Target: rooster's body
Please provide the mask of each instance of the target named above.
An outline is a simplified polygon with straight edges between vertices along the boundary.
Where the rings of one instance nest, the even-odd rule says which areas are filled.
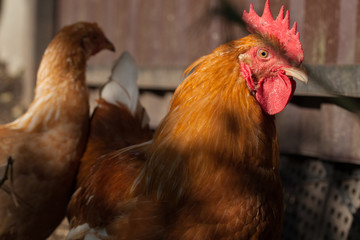
[[[0,195],[0,239],[45,239],[62,220],[70,197],[74,179],[80,158],[85,146],[88,128],[89,116],[88,92],[85,79],[86,60],[92,55],[105,48],[112,49],[112,45],[105,37],[96,24],[78,23],[62,29],[49,45],[44,55],[39,68],[34,100],[26,113],[13,122],[0,127],[0,160],[4,169],[9,157],[13,158],[13,163],[8,172],[8,180],[1,186]]]
[[[280,239],[283,214],[283,199],[281,182],[279,172],[279,153],[276,129],[273,115],[281,111],[290,100],[295,89],[295,82],[291,77],[297,77],[304,81],[308,80],[300,67],[303,58],[301,45],[294,29],[286,36],[290,39],[280,39],[276,30],[283,30],[288,20],[288,14],[283,21],[282,9],[277,20],[269,19],[269,5],[268,1],[262,18],[256,19],[252,7],[246,20],[254,33],[246,37],[221,46],[208,55],[201,58],[191,65],[185,72],[188,76],[175,92],[169,111],[156,131],[151,142],[116,151],[99,159],[86,180],[79,188],[83,193],[79,198],[88,211],[79,211],[80,205],[70,207],[71,218],[75,220],[72,227],[79,230],[85,226],[95,239],[145,239],[149,240],[168,239],[176,240],[199,239]],[[260,27],[270,24],[274,31],[269,33]],[[284,40],[295,44],[295,49],[282,45]]]

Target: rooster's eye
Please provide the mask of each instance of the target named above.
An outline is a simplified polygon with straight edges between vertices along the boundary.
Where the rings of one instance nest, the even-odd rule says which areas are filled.
[[[258,55],[260,58],[264,58],[265,59],[269,57],[269,52],[263,49],[259,49],[258,51]]]

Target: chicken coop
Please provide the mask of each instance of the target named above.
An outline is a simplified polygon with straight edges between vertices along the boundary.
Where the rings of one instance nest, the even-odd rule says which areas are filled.
[[[282,4],[289,10],[291,23],[297,21],[305,56],[304,65],[309,76],[309,83],[305,85],[299,82],[294,96],[285,110],[276,116],[281,156],[280,168],[285,200],[285,210],[282,240],[351,240],[360,239],[360,0],[270,0],[272,14],[276,16]],[[138,81],[142,102],[149,114],[151,128],[155,129],[168,109],[168,105],[174,90],[182,80],[182,73],[188,65],[223,43],[240,38],[248,34],[240,16],[253,3],[255,10],[260,14],[266,0],[145,0],[0,0],[0,122],[4,123],[18,117],[32,100],[36,73],[42,54],[48,43],[57,31],[64,26],[79,21],[97,22],[116,47],[116,53],[102,52],[88,62],[87,79],[92,106],[98,96],[99,89],[108,79],[113,62],[124,51],[128,51],[136,60],[138,67]],[[66,233],[66,220],[50,239],[62,239]]]

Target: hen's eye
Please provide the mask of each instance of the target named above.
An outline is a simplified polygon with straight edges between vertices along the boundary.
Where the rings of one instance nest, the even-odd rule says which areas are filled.
[[[259,49],[258,52],[258,56],[265,59],[269,57],[269,52],[263,49]]]

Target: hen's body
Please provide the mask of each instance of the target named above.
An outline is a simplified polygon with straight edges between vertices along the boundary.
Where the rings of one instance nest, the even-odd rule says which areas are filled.
[[[3,128],[0,130],[1,138],[0,153],[0,158],[5,160],[10,155],[14,160],[14,164],[12,178],[14,181],[12,185],[9,181],[3,187],[7,191],[0,191],[0,197],[1,201],[0,206],[0,227],[1,239],[43,239],[51,233],[64,217],[66,207],[70,197],[74,178],[79,158],[84,150],[88,123],[88,113],[86,107],[82,109],[78,109],[75,119],[71,119],[63,118],[64,122],[56,126],[52,126],[51,129],[43,132],[27,132],[22,129],[15,129]],[[89,100],[85,99],[81,102],[85,103]],[[73,110],[70,115],[75,114]]]
[[[9,174],[10,179],[4,183],[0,192],[0,239],[45,239],[61,221],[65,214],[66,207],[71,195],[75,175],[81,155],[85,147],[88,128],[89,116],[88,91],[85,81],[85,74],[86,62],[89,57],[104,48],[112,47],[96,24],[80,23],[65,27],[52,41],[45,52],[39,68],[34,100],[25,114],[13,122],[0,127],[0,162],[5,165],[9,155],[14,160],[13,169]],[[82,44],[84,39],[90,39],[91,35],[99,35],[99,43],[89,40],[89,45],[85,48]]]
[[[74,230],[70,232],[68,239],[80,239],[86,236],[92,236],[93,232],[87,229],[86,223],[92,226],[101,226],[108,223],[106,219],[112,219],[117,217],[113,209],[118,205],[119,199],[123,197],[123,192],[128,188],[143,162],[138,160],[119,163],[110,159],[116,158],[116,154],[115,150],[120,149],[136,144],[144,142],[151,139],[152,134],[146,122],[146,114],[141,105],[138,104],[138,89],[136,85],[137,73],[135,62],[128,53],[124,53],[119,59],[113,69],[112,76],[101,92],[101,97],[91,119],[90,133],[88,142],[85,153],[81,159],[81,163],[77,177],[76,190],[70,202],[68,209],[68,215],[71,225]],[[96,192],[94,196],[93,188]],[[92,205],[96,202],[96,206]],[[86,222],[82,221],[86,218]]]

